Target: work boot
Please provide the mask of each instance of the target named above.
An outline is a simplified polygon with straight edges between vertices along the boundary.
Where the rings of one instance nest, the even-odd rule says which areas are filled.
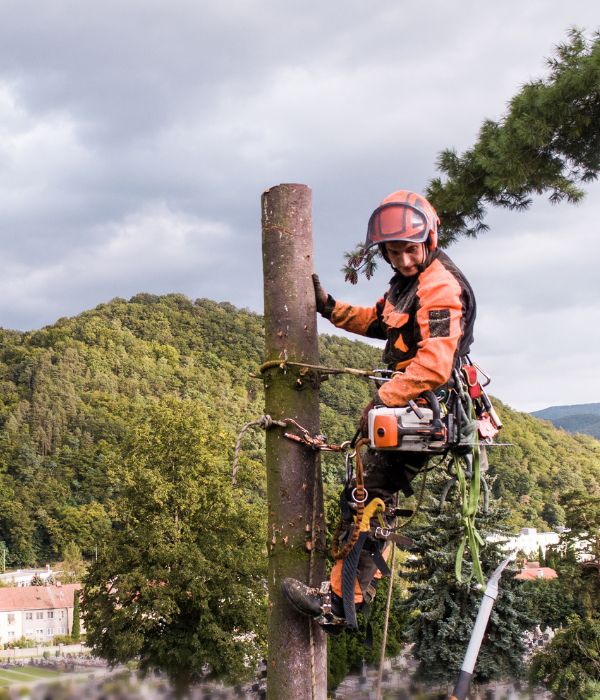
[[[322,626],[326,632],[334,634],[340,633],[345,628],[345,623],[342,600],[336,594],[331,592],[329,581],[323,582],[320,588],[310,587],[297,579],[287,578],[282,581],[282,590],[284,595],[293,607],[301,614],[314,618],[318,624]]]

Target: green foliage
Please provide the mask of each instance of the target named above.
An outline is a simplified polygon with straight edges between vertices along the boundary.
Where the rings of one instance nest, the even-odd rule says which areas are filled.
[[[89,559],[110,530],[113,487],[108,475],[118,467],[123,441],[130,427],[131,415],[147,401],[166,396],[196,399],[223,429],[232,432],[262,412],[262,388],[249,374],[262,362],[263,330],[260,316],[206,300],[193,302],[180,295],[138,295],[129,302],[118,298],[72,319],[60,319],[55,325],[25,334],[0,329],[0,539],[7,543],[7,566],[30,566],[59,558],[68,542],[74,542]],[[245,443],[243,469],[254,473],[245,479],[256,484],[261,472],[260,460],[264,436],[255,435]],[[223,459],[231,459],[225,449]]]
[[[578,604],[574,612],[591,617],[596,616],[600,605],[600,498],[588,492],[571,492],[563,495],[562,502],[565,513],[565,521],[568,528],[560,537],[560,543],[553,553],[560,579],[565,582],[566,594],[574,597]]]
[[[600,679],[600,620],[587,618],[583,619],[575,617],[570,620],[566,629],[559,631],[550,643],[532,659],[530,674],[533,681],[544,685],[554,693],[555,697],[570,700],[591,700],[598,697],[597,690]]]
[[[35,640],[27,638],[23,636],[17,640],[11,641],[6,643],[5,647],[9,649],[16,648],[33,648],[37,646],[37,642]]]
[[[221,459],[223,448],[233,437],[218,431],[197,401],[170,397],[150,404],[136,417],[125,445],[123,465],[112,477],[115,498],[113,529],[87,575],[84,597],[84,616],[89,641],[95,652],[113,664],[139,657],[141,671],[160,668],[181,688],[206,673],[234,681],[251,673],[263,653],[266,561],[264,549],[265,503],[247,489],[232,489],[230,465]]]
[[[410,636],[414,643],[413,652],[420,663],[418,672],[432,682],[452,682],[458,675],[482,598],[482,592],[473,582],[458,583],[455,576],[455,557],[463,532],[457,489],[450,489],[444,506],[440,509],[441,497],[447,477],[441,468],[429,476],[427,500],[422,510],[421,519],[409,533],[416,543],[417,558],[408,560],[406,565],[411,591],[407,606],[413,614]],[[475,682],[486,682],[506,676],[513,677],[520,675],[523,649],[522,632],[532,624],[526,614],[522,592],[517,581],[513,578],[515,571],[508,568],[502,576],[501,589],[490,618],[475,672]],[[507,512],[491,499],[488,512],[479,514],[477,521],[478,530],[483,537],[504,531]],[[499,545],[488,541],[480,550],[480,559],[484,573],[489,576],[504,557]],[[463,572],[468,580],[473,565],[467,559],[463,564]]]
[[[81,550],[75,542],[69,541],[65,547],[63,553],[63,569],[62,580],[67,583],[81,582],[86,569]]]
[[[510,446],[488,451],[491,475],[494,479],[493,492],[511,512],[508,523],[515,529],[526,526],[544,529],[565,524],[565,513],[561,498],[570,491],[584,491],[591,494],[600,493],[600,475],[597,468],[600,458],[600,442],[586,435],[572,435],[556,429],[548,422],[537,419],[527,414],[514,411],[494,398],[494,403],[505,424],[499,437]]]
[[[73,608],[73,619],[71,633],[71,637],[74,642],[79,642],[81,633],[80,624],[80,591],[75,589],[74,593]]]
[[[461,235],[475,235],[488,227],[483,223],[486,203],[518,210],[529,207],[532,195],[549,192],[551,201],[579,201],[583,195],[576,183],[596,179],[600,166],[600,133],[596,125],[600,122],[600,36],[596,34],[589,40],[579,30],[570,30],[567,42],[558,46],[553,57],[548,61],[549,73],[547,78],[526,83],[510,102],[507,114],[499,121],[486,120],[481,128],[477,143],[459,157],[453,150],[443,151],[438,160],[438,167],[447,180],[433,179],[426,193],[438,211],[443,224],[444,243],[448,243]]]
[[[461,236],[475,236],[488,229],[485,221],[486,205],[500,206],[518,211],[529,208],[533,196],[549,193],[550,202],[578,202],[584,195],[578,184],[596,179],[600,168],[600,56],[600,35],[596,32],[588,39],[581,30],[573,29],[568,32],[567,41],[556,47],[553,57],[547,61],[549,71],[547,77],[526,83],[510,101],[506,114],[498,122],[487,118],[481,127],[478,139],[472,147],[460,155],[451,149],[444,150],[438,157],[437,166],[443,177],[433,178],[424,194],[436,208],[441,220],[440,243],[447,246]],[[347,254],[346,279],[355,283],[358,271],[364,271],[369,277],[374,267],[374,258],[359,245],[356,250]]]
[[[559,578],[550,580],[538,579],[534,581],[523,581],[521,585],[523,594],[527,607],[527,615],[531,620],[533,626],[538,626],[543,630],[547,627],[554,629],[564,626],[573,615],[585,615],[585,608],[572,578],[564,569],[559,573]]]
[[[246,432],[240,459],[237,490],[230,491],[230,469],[237,430],[263,413],[262,383],[250,377],[263,359],[263,326],[261,316],[207,300],[191,301],[180,295],[138,295],[129,301],[119,299],[29,334],[0,330],[0,540],[6,542],[8,566],[38,565],[64,557],[68,576],[81,577],[77,572],[99,552],[98,564],[92,563],[86,590],[92,591],[98,607],[89,629],[111,628],[115,641],[96,640],[106,657],[118,660],[140,653],[152,665],[186,666],[196,672],[206,661],[214,673],[244,673],[243,639],[234,636],[253,630],[251,658],[263,643],[264,593],[261,582],[266,563],[263,549],[266,488],[264,472],[264,432]],[[544,528],[565,523],[567,507],[559,502],[559,495],[574,490],[600,494],[600,443],[586,436],[572,436],[496,402],[505,426],[500,437],[514,446],[490,451],[490,471],[495,477],[493,491],[510,510],[510,529],[528,525]],[[339,443],[353,436],[361,410],[374,391],[366,381],[343,375],[331,378],[322,384],[322,429],[330,441]],[[320,337],[321,360],[326,366],[372,368],[380,364],[380,351],[366,344],[332,336]],[[337,500],[344,473],[344,460],[337,454],[322,455],[327,520],[334,527],[339,514]],[[363,655],[362,641],[350,638],[332,643],[332,658],[338,658],[340,670],[358,664]],[[117,590],[142,595],[136,602],[114,609],[114,599],[101,591],[102,585],[116,577]],[[178,504],[187,519],[180,545],[175,546],[173,520],[166,519],[169,504]],[[181,493],[166,478],[169,453],[195,473],[193,484],[182,467],[175,474]],[[227,600],[235,601],[224,613],[216,584],[226,580]],[[382,585],[372,617],[376,639],[380,628],[377,607],[385,598]],[[194,531],[200,515],[183,503],[187,501],[207,509],[206,517]],[[214,498],[226,517],[221,517],[206,501]],[[227,563],[243,567],[237,581]],[[403,620],[391,639],[401,639],[405,627]],[[175,639],[172,658],[164,649]],[[151,611],[155,599],[162,618]],[[191,602],[182,593],[192,590]],[[154,584],[168,580],[169,587]]]
[[[118,298],[72,319],[61,319],[53,326],[28,333],[0,330],[0,518],[0,539],[6,543],[8,567],[35,566],[61,557],[69,541],[75,543],[89,560],[110,532],[115,494],[111,474],[118,473],[124,440],[131,428],[132,416],[141,411],[147,402],[171,396],[196,400],[223,434],[221,460],[230,463],[237,429],[263,412],[262,384],[249,376],[263,360],[263,320],[255,314],[206,300],[191,301],[179,295],[138,295],[128,302]],[[571,436],[529,416],[497,404],[505,424],[501,438],[514,446],[490,452],[491,471],[498,476],[494,489],[512,511],[512,526],[534,525],[542,529],[565,522],[559,495],[573,489],[600,493],[598,469],[600,443],[584,435]],[[330,378],[322,386],[322,429],[331,441],[340,442],[353,436],[361,409],[370,399],[373,389],[366,381],[345,375]],[[371,368],[379,365],[380,351],[366,344],[333,336],[320,337],[321,362],[330,366]],[[256,430],[245,435],[239,471],[242,484],[264,495],[263,434]],[[324,477],[332,504],[344,474],[343,460],[334,455],[323,455]]]

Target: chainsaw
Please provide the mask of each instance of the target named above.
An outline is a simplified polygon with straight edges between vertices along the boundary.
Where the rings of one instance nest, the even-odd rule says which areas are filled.
[[[368,434],[370,447],[377,450],[420,452],[432,454],[443,454],[451,448],[473,445],[473,440],[465,441],[465,426],[475,420],[480,442],[490,445],[503,425],[483,388],[489,383],[489,377],[476,366],[470,364],[454,371],[450,389],[434,392],[426,391],[416,401],[410,400],[407,406],[399,407],[378,406],[370,410],[368,416]],[[376,381],[389,381],[392,376],[383,376],[385,371],[380,370]],[[478,369],[487,380],[483,387],[477,377]],[[475,418],[470,417],[472,405]]]

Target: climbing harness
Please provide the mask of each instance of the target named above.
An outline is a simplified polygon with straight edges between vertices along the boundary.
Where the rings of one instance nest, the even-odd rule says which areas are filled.
[[[342,592],[345,619],[335,620],[331,610],[331,595],[328,581],[320,592],[323,602],[322,624],[342,623],[351,628],[357,627],[354,588],[360,556],[368,540],[381,543],[369,549],[375,564],[384,576],[391,574],[382,554],[384,541],[408,547],[414,542],[397,533],[417,515],[424,496],[427,472],[441,463],[447,463],[450,478],[442,490],[440,509],[444,506],[450,490],[455,486],[458,490],[463,531],[456,555],[455,572],[457,580],[461,581],[463,557],[468,548],[472,562],[472,574],[483,585],[484,579],[479,558],[479,549],[484,543],[476,528],[475,517],[482,491],[484,496],[484,509],[487,508],[488,490],[482,473],[488,464],[484,447],[497,445],[494,440],[502,424],[484,389],[490,383],[490,377],[467,356],[461,360],[447,385],[435,392],[428,391],[405,407],[393,408],[382,406],[373,408],[368,414],[368,438],[331,445],[324,435],[314,435],[292,418],[274,420],[268,415],[243,426],[235,450],[232,483],[236,483],[237,463],[242,435],[252,427],[270,428],[276,425],[286,429],[284,437],[314,450],[346,454],[346,486],[341,497],[342,517],[333,537],[332,552],[334,560],[342,560]],[[364,484],[364,469],[361,449],[367,446],[374,451],[420,453],[441,458],[434,467],[423,469],[422,484],[415,510],[390,509],[380,498],[370,499]],[[397,373],[389,370],[375,369],[336,368],[290,361],[286,359],[266,361],[260,368],[261,375],[271,369],[299,368],[299,385],[310,374],[324,377],[343,373],[374,380],[379,383],[390,381]],[[400,526],[388,524],[399,516],[409,516]]]

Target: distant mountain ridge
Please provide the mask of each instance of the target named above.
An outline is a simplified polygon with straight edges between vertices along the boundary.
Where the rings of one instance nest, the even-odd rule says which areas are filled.
[[[549,407],[532,413],[535,417],[550,421],[557,427],[572,433],[584,433],[600,439],[600,403],[586,403],[588,404],[565,405]]]

